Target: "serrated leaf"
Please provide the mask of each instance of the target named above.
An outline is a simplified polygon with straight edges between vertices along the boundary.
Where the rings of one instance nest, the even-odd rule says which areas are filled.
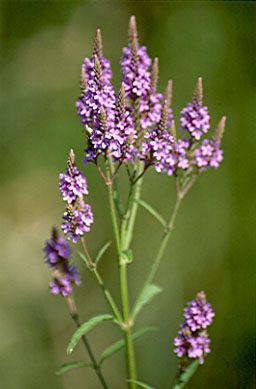
[[[83,253],[79,251],[78,250],[79,255],[81,258],[85,263],[88,268],[90,268],[89,262],[84,253]]]
[[[84,335],[100,323],[104,321],[110,321],[114,320],[114,316],[107,314],[102,314],[104,315],[99,315],[92,318],[82,324],[75,332],[71,338],[70,342],[67,349],[67,354],[71,354],[77,344],[83,335]]]
[[[135,383],[136,384],[140,387],[146,389],[156,389],[154,388],[153,387],[146,384],[140,381],[134,380],[127,380],[127,382]]]
[[[143,307],[143,306],[147,304],[157,295],[162,292],[162,288],[159,286],[154,284],[150,284],[146,286],[141,295],[139,297],[134,307],[132,313],[132,317],[134,321],[135,318]]]
[[[129,249],[121,251],[120,255],[122,259],[123,260],[127,263],[131,263],[133,260],[133,253],[131,249]]]
[[[122,349],[125,345],[125,343],[124,339],[120,339],[120,340],[114,343],[105,349],[101,356],[100,364],[106,359],[113,355],[115,353]],[[156,327],[145,327],[147,328],[143,328],[132,334],[133,341],[134,340],[138,338],[148,332],[156,330]]]
[[[96,257],[95,262],[97,264],[105,253],[108,248],[111,244],[111,241],[110,241],[106,243],[99,251]]]
[[[165,220],[160,214],[160,213],[156,210],[149,204],[145,201],[140,199],[141,200],[137,200],[137,202],[151,214],[163,227],[166,227],[167,224]]]
[[[60,375],[71,369],[76,368],[83,368],[92,367],[92,365],[91,363],[79,362],[69,362],[71,363],[66,363],[60,366],[60,367],[56,372],[57,375]]]

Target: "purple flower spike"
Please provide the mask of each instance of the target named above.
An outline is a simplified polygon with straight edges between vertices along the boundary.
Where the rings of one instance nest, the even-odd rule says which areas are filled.
[[[74,284],[79,285],[81,283],[79,274],[76,268],[70,265],[70,247],[68,242],[63,237],[59,236],[58,232],[54,227],[51,239],[46,242],[44,249],[46,255],[46,259],[49,265],[54,269],[53,274],[53,281],[51,281],[49,285],[51,293],[56,295],[60,294],[65,297],[69,296],[72,292]]]
[[[209,121],[210,117],[208,113],[208,109],[206,106],[202,106],[202,103],[192,102],[187,105],[181,112],[181,126],[183,131],[188,131],[192,137],[198,140],[202,137],[202,135],[207,133],[210,126]]]
[[[209,167],[218,168],[220,164],[223,159],[223,152],[219,147],[219,143],[213,140],[205,139],[200,146],[195,149],[194,156],[194,163],[199,169],[203,170]]]
[[[199,292],[194,300],[190,301],[184,311],[184,316],[185,320],[181,327],[177,337],[174,340],[174,351],[179,358],[186,357],[194,359],[198,358],[201,365],[204,363],[204,358],[210,351],[210,341],[206,329],[212,322],[213,318],[215,315],[210,304],[206,300],[206,296],[204,292]]]
[[[210,304],[206,301],[206,297],[204,292],[197,293],[196,299],[189,302],[187,306],[184,310],[184,316],[187,325],[190,329],[193,332],[202,328],[205,329],[212,323],[213,318],[215,315]]]
[[[57,229],[53,228],[51,239],[46,241],[45,244],[44,250],[46,261],[51,267],[54,267],[57,263],[59,261],[68,261],[70,256],[70,246],[66,239],[58,235],[58,233]]]
[[[208,107],[204,106],[202,101],[203,97],[202,80],[203,79],[199,78],[195,89],[193,101],[186,106],[181,112],[181,129],[190,133],[191,136],[196,140],[200,140],[203,134],[207,133],[210,127],[209,121],[210,117],[208,113]]]
[[[82,197],[86,194],[88,194],[87,183],[85,178],[83,175],[74,164],[74,154],[72,150],[71,150],[68,163],[68,166],[65,173],[61,173],[59,176],[59,188],[62,195],[64,202],[65,200],[69,204],[73,203],[77,197]]]
[[[91,210],[91,205],[87,204],[82,200],[77,200],[76,204],[75,204],[74,208],[69,206],[64,214],[63,219],[64,220],[61,227],[64,233],[67,235],[68,239],[70,239],[75,243],[86,233],[90,232],[90,227],[93,222],[93,214]]]
[[[115,108],[115,95],[113,87],[111,83],[112,74],[111,69],[110,62],[103,56],[100,30],[97,30],[94,48],[94,55],[90,58],[85,58],[82,68],[81,75],[81,94],[76,104],[78,114],[88,134],[88,146],[85,150],[85,158],[84,163],[91,161],[95,161],[99,155],[106,151],[109,144],[108,132],[112,130],[114,126]],[[100,115],[101,109],[103,109],[105,113],[105,118],[104,129],[102,126]]]

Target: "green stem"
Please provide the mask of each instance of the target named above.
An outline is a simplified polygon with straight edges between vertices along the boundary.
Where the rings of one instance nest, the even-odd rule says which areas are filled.
[[[122,318],[118,308],[110,292],[106,287],[103,280],[100,275],[97,269],[97,267],[95,263],[92,259],[87,248],[84,238],[82,236],[81,241],[82,245],[86,256],[89,262],[90,269],[93,273],[97,281],[105,296],[106,300],[108,303],[115,317],[120,324],[122,323]]]
[[[87,338],[84,334],[82,338],[83,343],[88,354],[92,364],[92,368],[93,368],[101,384],[104,389],[108,389],[108,387],[101,371],[101,368],[97,361]],[[79,316],[74,299],[70,297],[66,299],[69,309],[71,317],[75,323],[78,329],[81,325]]]
[[[195,181],[195,177],[193,177],[188,183],[185,188],[181,191],[179,187],[178,179],[176,179],[176,201],[168,222],[165,229],[163,234],[158,252],[155,259],[153,263],[149,274],[139,295],[137,300],[138,302],[141,297],[145,290],[152,281],[153,280],[158,269],[162,259],[169,240],[174,227],[174,225],[181,203],[185,196],[191,188]],[[134,306],[136,306],[136,302],[135,304]],[[133,313],[132,316],[133,318]]]
[[[111,172],[110,168],[111,160],[109,159],[106,163],[106,172],[107,180],[108,196],[109,200],[111,217],[114,233],[116,243],[116,247],[119,254],[120,251],[120,245],[119,228],[116,214],[114,198],[113,185],[111,181]]]
[[[143,177],[141,177],[138,181],[135,186],[134,193],[133,201],[131,206],[129,220],[127,227],[126,236],[126,248],[130,247],[133,236],[134,227],[138,209],[139,204],[139,200],[141,195],[143,181]],[[140,164],[139,169],[139,175],[143,170],[143,164]]]
[[[124,332],[125,343],[126,361],[127,379],[130,380],[136,381],[137,376],[136,371],[136,366],[134,349],[132,336],[130,316],[129,296],[128,292],[127,271],[127,263],[123,260],[121,252],[127,248],[126,232],[127,234],[126,228],[129,216],[130,200],[132,193],[132,188],[129,195],[127,209],[121,223],[121,233],[119,233],[119,227],[115,208],[114,195],[111,178],[111,161],[109,158],[106,164],[106,169],[108,188],[108,193],[110,208],[112,222],[116,243],[119,260],[119,274],[121,297],[122,312],[123,318],[122,328]],[[128,382],[129,389],[136,389],[137,385],[133,382]]]

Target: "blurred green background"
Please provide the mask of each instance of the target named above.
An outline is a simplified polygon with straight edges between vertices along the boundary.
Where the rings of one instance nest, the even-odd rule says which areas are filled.
[[[65,348],[74,329],[63,300],[48,294],[49,270],[44,264],[41,248],[53,224],[58,225],[64,208],[58,192],[58,173],[64,169],[68,151],[72,145],[81,163],[84,144],[83,133],[74,105],[79,92],[80,65],[84,56],[90,56],[95,29],[102,28],[106,56],[111,59],[115,74],[114,81],[116,88],[120,82],[119,64],[121,49],[126,43],[126,34],[129,17],[136,14],[141,42],[147,44],[149,55],[160,57],[160,88],[164,88],[167,79],[172,77],[174,84],[173,110],[176,116],[190,98],[198,75],[204,78],[205,101],[209,107],[213,126],[224,113],[228,118],[224,140],[225,160],[219,171],[209,171],[202,176],[185,201],[161,268],[157,275],[157,281],[165,290],[139,318],[138,328],[145,323],[158,326],[158,331],[139,340],[136,344],[139,378],[160,389],[169,388],[177,367],[177,360],[172,351],[172,339],[177,332],[185,302],[193,297],[200,290],[205,290],[216,311],[216,318],[210,332],[212,340],[212,352],[191,382],[189,388],[254,388],[253,371],[255,367],[255,218],[255,178],[256,34],[256,6],[255,2],[89,1],[1,1],[1,130],[0,145],[1,189],[0,193],[1,247],[0,389],[42,389],[99,388],[93,371],[80,369],[60,377],[55,375],[56,368],[65,361],[84,358],[84,351],[80,345],[71,357],[66,357]],[[130,267],[131,295],[134,299],[160,239],[160,227],[142,209],[138,216],[134,246],[136,260]],[[89,245],[93,254],[112,236],[105,188],[92,165],[85,171],[89,182],[90,198],[95,214],[95,223],[89,238]],[[172,179],[151,173],[146,176],[143,198],[156,206],[164,216],[169,213],[174,197]],[[83,287],[76,292],[83,320],[107,310],[100,291],[75,255],[74,260],[82,273]],[[105,363],[104,372],[113,389],[124,388],[124,357],[120,352]],[[119,330],[105,323],[88,335],[98,355],[109,344],[120,337]],[[118,300],[116,264],[110,249],[99,269]]]

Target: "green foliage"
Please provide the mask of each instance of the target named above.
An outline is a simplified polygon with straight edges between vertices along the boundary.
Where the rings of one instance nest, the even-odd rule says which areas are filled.
[[[123,260],[127,263],[131,263],[133,260],[133,253],[131,249],[129,249],[121,251],[120,256],[122,259]]]
[[[95,262],[97,264],[98,264],[102,257],[105,253],[110,245],[111,245],[111,241],[108,241],[99,251],[96,257]]]
[[[76,368],[83,368],[92,367],[92,365],[91,363],[79,362],[69,362],[71,363],[66,363],[62,364],[58,370],[56,372],[57,375],[60,375],[71,369]]]
[[[114,321],[114,317],[111,315],[107,314],[103,314],[94,317],[85,322],[76,330],[71,339],[67,349],[67,354],[71,354],[73,352],[74,348],[82,337],[84,335],[100,323],[106,321]]]
[[[125,346],[125,342],[124,339],[120,339],[120,340],[114,343],[105,349],[101,356],[100,363],[100,364],[104,362],[103,361],[111,356],[120,350]],[[156,327],[145,327],[132,334],[132,336],[133,340],[134,340],[149,332],[157,330],[156,329]]]
[[[133,309],[132,314],[132,318],[135,319],[135,318],[144,306],[145,305],[150,303],[153,298],[157,295],[162,292],[162,288],[159,286],[155,284],[149,284],[143,289],[142,293],[139,297]]]
[[[146,389],[156,389],[154,388],[153,387],[146,384],[140,381],[134,380],[126,380],[129,382],[137,384],[139,387]]]
[[[150,213],[165,229],[167,223],[166,223],[165,219],[161,216],[159,212],[156,210],[149,204],[145,201],[140,199],[140,200],[137,201],[140,205]]]
[[[179,382],[175,385],[174,389],[182,389],[188,382],[196,371],[199,365],[199,360],[197,359],[188,366],[185,371],[181,374],[179,378]]]
[[[89,261],[88,260],[84,253],[83,253],[79,251],[78,250],[79,255],[84,262],[85,262],[86,266],[90,269]]]

